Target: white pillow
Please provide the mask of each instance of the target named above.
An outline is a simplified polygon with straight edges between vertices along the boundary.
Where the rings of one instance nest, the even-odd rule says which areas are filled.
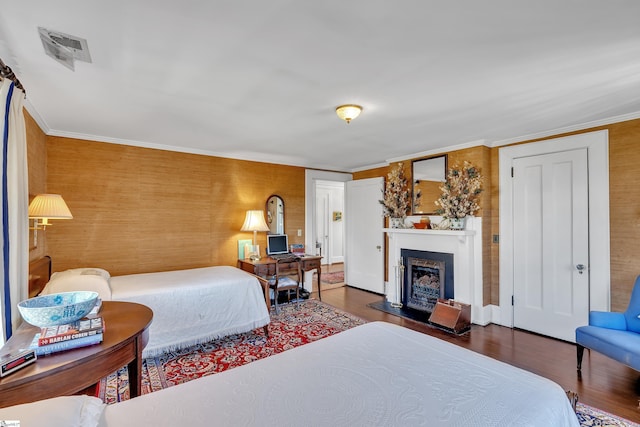
[[[106,280],[110,280],[110,273],[102,268],[76,268],[74,269],[70,269],[60,272],[56,272],[51,276],[50,280],[54,280],[56,278],[60,278],[73,276],[78,275],[93,275],[102,277]]]
[[[110,275],[106,270],[99,268],[77,268],[54,273],[41,293],[44,295],[55,293],[77,291],[93,291],[98,293],[102,301],[108,301],[112,299],[112,295],[110,283]]]
[[[106,405],[99,398],[83,395],[71,396],[58,397],[0,409],[0,420],[15,420],[20,421],[20,427],[98,427],[102,413]]]

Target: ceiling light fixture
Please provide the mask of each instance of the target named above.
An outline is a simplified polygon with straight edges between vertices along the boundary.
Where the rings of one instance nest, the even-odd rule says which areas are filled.
[[[347,104],[345,105],[341,105],[336,108],[336,113],[340,119],[344,120],[348,123],[359,116],[363,109],[361,106],[353,104]]]

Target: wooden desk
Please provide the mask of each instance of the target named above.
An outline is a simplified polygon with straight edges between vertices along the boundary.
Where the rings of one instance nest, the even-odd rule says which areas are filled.
[[[36,362],[7,376],[0,379],[0,408],[63,395],[70,395],[78,393],[97,383],[103,378],[124,366],[128,366],[131,397],[138,396],[141,389],[142,351],[148,340],[148,326],[152,323],[153,311],[142,304],[124,302],[104,301],[99,314],[103,317],[105,324],[104,340],[101,344],[70,350],[40,357]],[[2,354],[16,349],[27,348],[39,328],[24,322],[0,350]]]
[[[258,276],[265,277],[273,276],[275,274],[276,260],[270,257],[264,257],[259,260],[239,259],[237,263],[238,268],[256,275]],[[322,256],[307,255],[300,258],[302,265],[302,269],[305,271],[316,269],[318,276],[318,296],[321,301],[321,262]],[[304,274],[303,276],[303,286],[304,284]]]

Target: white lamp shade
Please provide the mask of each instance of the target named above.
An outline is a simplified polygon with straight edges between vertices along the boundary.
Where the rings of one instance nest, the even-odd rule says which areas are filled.
[[[55,194],[40,194],[33,199],[28,208],[28,214],[29,218],[65,219],[72,219],[73,217],[68,207],[64,201],[61,195]]]
[[[240,231],[269,231],[270,229],[266,223],[264,216],[264,212],[261,210],[247,210],[244,223]]]

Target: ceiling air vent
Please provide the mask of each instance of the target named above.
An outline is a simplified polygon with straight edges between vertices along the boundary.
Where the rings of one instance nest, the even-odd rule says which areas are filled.
[[[74,64],[76,60],[92,63],[91,58],[88,48],[87,40],[78,37],[41,27],[37,28],[46,54],[73,71],[75,68]]]

